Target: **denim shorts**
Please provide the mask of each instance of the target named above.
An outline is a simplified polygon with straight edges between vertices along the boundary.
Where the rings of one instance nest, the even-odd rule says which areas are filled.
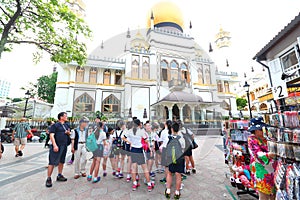
[[[65,162],[66,155],[67,151],[67,146],[65,145],[61,145],[57,147],[59,148],[58,152],[54,152],[53,145],[50,145],[49,156],[49,165],[52,165],[56,166],[60,163],[64,164]]]

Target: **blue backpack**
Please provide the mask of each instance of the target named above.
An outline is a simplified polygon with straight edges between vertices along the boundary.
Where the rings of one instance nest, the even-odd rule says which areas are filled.
[[[86,148],[89,152],[93,152],[98,149],[98,146],[96,142],[96,138],[94,133],[90,134],[87,138],[86,143]]]

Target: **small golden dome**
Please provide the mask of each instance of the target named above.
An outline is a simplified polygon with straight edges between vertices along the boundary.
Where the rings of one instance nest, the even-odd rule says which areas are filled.
[[[183,17],[181,11],[178,6],[171,2],[161,2],[156,4],[155,4],[149,12],[147,18],[147,27],[150,28],[151,24],[151,13],[153,13],[154,19],[154,25],[160,24],[163,23],[173,23],[177,25],[178,25],[182,30],[184,26],[184,22]]]

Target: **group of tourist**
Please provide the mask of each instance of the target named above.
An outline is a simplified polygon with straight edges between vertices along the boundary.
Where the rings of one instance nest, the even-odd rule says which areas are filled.
[[[169,120],[162,124],[149,122],[143,123],[136,118],[129,122],[119,120],[114,128],[108,127],[98,118],[95,124],[89,125],[89,119],[84,117],[79,121],[79,126],[72,130],[67,122],[67,114],[63,112],[58,115],[58,122],[54,124],[49,128],[50,144],[49,157],[48,176],[46,182],[46,187],[52,187],[52,181],[51,177],[54,167],[58,165],[58,170],[57,181],[67,181],[63,174],[63,169],[67,153],[68,145],[71,145],[71,150],[74,155],[74,178],[86,177],[89,182],[96,183],[101,180],[99,173],[102,162],[103,177],[107,176],[107,164],[109,159],[112,170],[112,175],[116,178],[120,179],[124,177],[124,172],[126,172],[126,182],[132,181],[132,190],[134,191],[140,188],[138,170],[139,165],[142,169],[145,177],[144,182],[147,186],[148,192],[152,191],[155,185],[155,179],[156,173],[161,173],[165,172],[165,178],[159,181],[166,184],[165,196],[170,199],[172,180],[172,174],[176,175],[176,182],[175,199],[180,199],[180,189],[182,189],[182,174],[196,173],[195,165],[193,160],[192,151],[197,145],[194,140],[194,136],[192,132],[184,127],[181,121],[173,121]],[[92,163],[88,172],[86,172],[87,154],[88,150],[93,152]],[[156,170],[153,169],[155,164]]]

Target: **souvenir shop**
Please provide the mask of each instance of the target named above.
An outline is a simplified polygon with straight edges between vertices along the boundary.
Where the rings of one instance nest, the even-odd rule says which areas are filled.
[[[278,164],[275,173],[275,183],[277,191],[276,196],[276,200],[294,200],[292,199],[300,200],[300,125],[299,120],[300,112],[293,110],[293,107],[289,107],[292,111],[285,111],[280,114],[274,114],[270,115],[270,126],[266,128],[263,132],[268,141],[268,146],[269,152],[276,153]],[[248,147],[247,139],[250,134],[247,130],[248,128],[248,121],[240,120],[232,120],[229,125],[229,132],[230,138],[227,142],[228,154],[226,158],[231,172],[230,181],[232,186],[238,189],[237,196],[246,194],[258,198],[257,194],[253,189],[249,170],[250,157]],[[295,106],[294,110],[298,110]]]

